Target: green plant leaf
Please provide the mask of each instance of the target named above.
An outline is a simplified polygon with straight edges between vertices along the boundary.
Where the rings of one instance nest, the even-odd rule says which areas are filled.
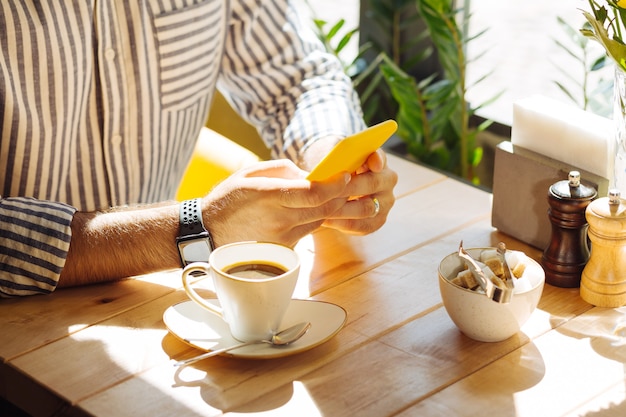
[[[344,19],[340,19],[329,31],[326,35],[329,41],[330,40],[340,31],[343,26],[345,22],[345,20]]]
[[[596,71],[601,69],[605,67],[607,63],[607,56],[603,55],[593,62],[590,67],[590,71]]]
[[[557,81],[554,81],[554,82],[561,91],[570,99],[575,103],[578,103],[578,99],[574,96],[574,94],[570,92],[568,88],[566,87],[561,83]]]
[[[335,50],[337,54],[341,52],[344,48],[350,41],[351,40],[353,35],[358,32],[358,29],[353,29],[345,34],[337,45],[335,49]]]
[[[582,34],[595,40],[603,46],[608,54],[621,69],[626,70],[626,45],[616,40],[610,38],[608,32],[601,23],[606,19],[606,11],[603,6],[604,12],[598,12],[602,17],[597,20],[589,12],[583,11],[583,14],[593,29],[581,29]]]

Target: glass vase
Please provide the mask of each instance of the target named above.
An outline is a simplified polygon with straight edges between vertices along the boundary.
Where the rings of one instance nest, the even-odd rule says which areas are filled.
[[[609,187],[619,189],[622,197],[626,196],[626,72],[616,66],[614,80],[614,106],[613,117],[615,128],[615,140],[609,142],[614,156],[613,177]]]

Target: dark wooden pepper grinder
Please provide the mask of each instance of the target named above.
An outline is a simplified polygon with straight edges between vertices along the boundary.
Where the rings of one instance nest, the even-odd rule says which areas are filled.
[[[597,191],[593,188],[586,186],[580,182],[580,172],[571,170],[567,180],[558,181],[549,188],[548,197],[549,208],[548,215],[551,223],[552,231],[550,243],[543,253],[541,263],[544,269],[547,283],[555,286],[571,288],[580,286],[582,272],[590,256],[590,250],[587,235],[588,224],[585,216],[586,208],[597,195]]]

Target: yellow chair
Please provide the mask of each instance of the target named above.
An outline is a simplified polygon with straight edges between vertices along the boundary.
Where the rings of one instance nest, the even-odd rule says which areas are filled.
[[[261,159],[252,152],[223,136],[205,127],[200,135],[190,162],[177,191],[176,199],[180,201],[205,196],[215,185],[239,169],[256,162]]]
[[[176,200],[181,201],[204,196],[218,183],[239,169],[263,159],[269,159],[269,151],[265,146],[255,129],[240,118],[238,114],[234,112],[222,95],[217,94],[213,104],[207,126],[202,130],[192,157],[177,191]],[[230,138],[237,138],[237,142],[229,139]]]
[[[270,152],[254,127],[241,118],[231,107],[224,97],[218,92],[216,92],[206,126],[218,133],[226,137],[254,153],[264,160],[270,160]]]

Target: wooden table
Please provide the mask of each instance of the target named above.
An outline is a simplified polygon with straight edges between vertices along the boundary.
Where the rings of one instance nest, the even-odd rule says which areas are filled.
[[[399,174],[398,199],[384,228],[366,237],[347,236],[323,229],[297,245],[303,260],[303,271],[296,297],[327,301],[344,307],[348,314],[346,325],[333,339],[311,350],[285,358],[259,361],[222,357],[211,358],[181,370],[173,365],[174,361],[199,353],[167,332],[161,317],[168,307],[187,298],[181,287],[179,270],[109,284],[57,291],[52,295],[0,301],[0,395],[35,415],[159,416],[260,415],[310,416],[626,416],[626,309],[598,309],[582,301],[577,290],[546,286],[539,307],[519,334],[501,343],[478,343],[462,335],[452,323],[441,304],[436,271],[439,259],[456,250],[462,238],[466,247],[493,245],[502,240],[511,249],[523,250],[538,261],[541,253],[491,228],[491,194],[399,158],[391,157],[390,162]]]

